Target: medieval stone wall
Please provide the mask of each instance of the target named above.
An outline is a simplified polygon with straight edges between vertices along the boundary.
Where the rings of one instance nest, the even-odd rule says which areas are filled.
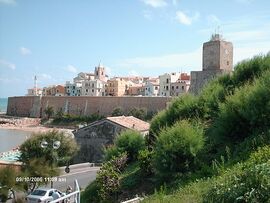
[[[20,97],[9,97],[8,102],[7,115],[14,116],[39,117],[45,117],[44,111],[48,106],[52,106],[55,112],[61,109],[66,113],[77,115],[90,115],[94,113],[98,113],[101,115],[107,116],[110,115],[114,108],[120,107],[126,112],[136,107],[139,108],[144,108],[150,111],[158,111],[166,108],[166,107],[172,98],[170,97],[89,97],[83,96],[79,97],[61,96],[58,97],[54,96],[45,96],[41,97],[37,96],[24,96]]]

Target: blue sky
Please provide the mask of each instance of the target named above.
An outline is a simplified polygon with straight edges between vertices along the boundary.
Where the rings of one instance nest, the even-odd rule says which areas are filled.
[[[166,72],[201,70],[202,59],[202,44],[210,39],[210,35],[218,29],[226,40],[233,42],[234,48],[234,63],[261,53],[266,54],[270,49],[270,0],[264,0],[205,0],[201,1],[187,0],[92,0],[0,0],[0,97],[3,97],[26,94],[27,88],[33,87],[33,77],[37,74],[39,87],[55,84],[63,84],[74,77],[80,72],[92,72],[95,66],[101,61],[108,69],[109,76],[128,75],[134,75],[157,76]]]

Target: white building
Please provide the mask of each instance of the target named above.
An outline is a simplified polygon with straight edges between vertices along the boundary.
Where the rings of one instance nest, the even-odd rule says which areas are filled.
[[[69,96],[81,96],[82,90],[82,84],[81,82],[71,83],[68,81],[67,80],[65,87],[66,95]]]
[[[105,88],[106,82],[102,81],[98,79],[93,79],[95,80],[86,80],[82,82],[82,96],[105,96]]]
[[[105,96],[105,85],[108,79],[108,77],[106,74],[105,67],[101,65],[101,63],[96,67],[95,68],[95,72],[93,73],[86,73],[82,72],[77,75],[73,80],[73,83],[72,83],[68,81],[66,83],[66,94],[69,96]]]
[[[26,96],[42,96],[42,89],[38,88],[31,88],[27,90],[27,92]]]
[[[171,74],[166,73],[163,75],[159,76],[159,86],[160,84],[159,92],[159,96],[170,96],[171,88],[171,83],[172,83],[176,82],[179,78],[180,77],[180,73],[169,73]]]
[[[153,78],[155,79],[151,79],[147,80],[144,86],[144,96],[158,96],[159,94],[159,90],[160,86],[159,83],[159,79],[157,78]]]

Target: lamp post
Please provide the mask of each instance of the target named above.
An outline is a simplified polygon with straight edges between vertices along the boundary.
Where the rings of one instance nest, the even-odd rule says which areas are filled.
[[[55,141],[53,141],[52,146],[50,146],[48,142],[45,140],[44,139],[41,143],[41,148],[45,149],[49,147],[51,147],[52,151],[53,150],[55,150],[59,149],[59,148],[61,144],[61,142],[57,140]],[[51,188],[53,188],[53,184],[52,177],[51,178],[51,182],[50,180],[51,184]],[[51,168],[53,167],[53,164],[55,160],[54,161],[54,156],[51,157],[53,158]],[[53,154],[53,151],[52,152]]]

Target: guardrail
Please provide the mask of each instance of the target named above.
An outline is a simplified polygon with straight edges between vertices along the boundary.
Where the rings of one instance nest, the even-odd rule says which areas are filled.
[[[75,179],[74,184],[75,191],[68,194],[55,200],[49,202],[52,203],[57,203],[61,202],[68,203],[80,203],[80,189],[77,179],[76,181]]]
[[[138,203],[142,201],[144,199],[140,197],[137,197],[126,201],[120,202],[123,203]]]

